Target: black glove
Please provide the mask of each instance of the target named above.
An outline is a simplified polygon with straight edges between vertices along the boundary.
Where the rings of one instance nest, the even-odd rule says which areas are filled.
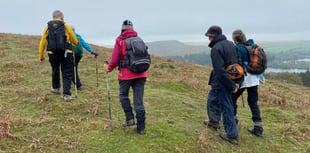
[[[99,55],[97,51],[94,51],[90,54],[97,56]]]

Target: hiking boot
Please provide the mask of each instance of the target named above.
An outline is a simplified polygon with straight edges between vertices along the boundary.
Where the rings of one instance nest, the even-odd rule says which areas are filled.
[[[134,119],[129,119],[131,120],[126,121],[125,120],[122,124],[123,127],[135,125]]]
[[[206,120],[203,122],[207,127],[212,128],[216,130],[221,128],[220,127],[219,123],[211,122],[207,120]]]
[[[231,144],[238,145],[238,137],[231,138],[227,137],[226,133],[220,133],[220,135],[219,135],[222,139],[231,143]]]
[[[146,133],[145,129],[139,130],[138,129],[136,130],[138,134],[144,135]]]
[[[83,89],[82,86],[78,86],[80,87],[77,87],[77,90],[81,91]]]
[[[56,94],[60,94],[60,89],[58,88],[54,89],[56,88],[51,87],[51,92]]]
[[[63,99],[64,97],[64,101],[68,102],[73,99],[72,98],[70,95],[69,95],[64,95]]]
[[[252,134],[258,137],[262,137],[263,135],[263,128],[259,126],[254,126],[253,128],[249,128],[248,131]]]

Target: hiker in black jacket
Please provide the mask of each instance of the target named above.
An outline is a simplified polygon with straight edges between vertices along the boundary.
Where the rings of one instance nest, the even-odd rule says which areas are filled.
[[[222,115],[223,123],[226,133],[221,133],[220,136],[223,139],[233,144],[238,144],[238,130],[237,125],[234,119],[234,107],[232,99],[232,93],[236,92],[239,88],[241,82],[235,82],[230,78],[228,73],[226,69],[227,66],[234,63],[238,63],[238,54],[235,46],[232,42],[227,40],[226,36],[222,34],[222,29],[218,26],[211,26],[208,30],[205,35],[209,38],[210,42],[208,46],[211,48],[211,56],[213,69],[210,75],[209,85],[211,85],[211,89],[209,92],[207,100],[207,112],[209,119],[204,121],[204,124],[211,128],[219,129],[219,123]]]

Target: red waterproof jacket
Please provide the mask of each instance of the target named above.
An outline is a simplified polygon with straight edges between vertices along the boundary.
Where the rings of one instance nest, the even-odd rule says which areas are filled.
[[[115,43],[110,61],[108,65],[108,70],[111,71],[115,68],[118,67],[121,59],[121,57],[126,55],[126,43],[125,39],[130,37],[134,37],[137,36],[137,32],[133,30],[126,30],[117,38]],[[127,68],[125,67],[121,67],[118,74],[118,79],[121,80],[130,80],[138,78],[147,78],[147,72],[139,73],[135,73],[131,71]]]

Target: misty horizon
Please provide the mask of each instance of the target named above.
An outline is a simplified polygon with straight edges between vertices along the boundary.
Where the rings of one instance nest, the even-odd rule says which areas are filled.
[[[138,34],[146,43],[153,42],[168,41],[175,40],[184,43],[190,43],[200,45],[205,44],[203,45],[207,46],[209,42],[208,38],[203,35],[205,34],[187,35],[176,37],[174,37],[170,35],[166,36],[165,35],[159,36],[150,36]],[[250,39],[250,38],[257,42],[286,42],[305,41],[310,41],[310,39],[309,39],[305,37],[300,37],[301,34],[295,33],[290,33],[288,34],[247,34],[247,38]],[[90,38],[85,38],[88,42],[96,45],[113,47],[113,46],[118,35],[117,36],[108,38],[94,38],[88,37]],[[227,38],[227,39],[232,41],[231,34],[227,34],[227,36],[224,32],[224,34]],[[302,33],[304,34],[302,35],[310,35],[310,31],[309,34]]]

